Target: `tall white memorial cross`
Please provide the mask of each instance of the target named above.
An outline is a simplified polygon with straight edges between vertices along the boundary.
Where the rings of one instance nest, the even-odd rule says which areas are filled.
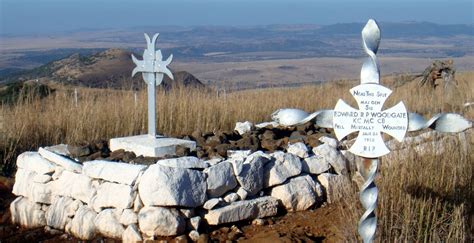
[[[376,22],[370,18],[362,32],[363,47],[368,56],[361,69],[361,84],[351,89],[351,93],[357,102],[359,109],[354,109],[343,101],[339,100],[334,110],[321,110],[310,114],[298,109],[280,109],[272,114],[273,121],[277,124],[285,126],[294,126],[301,125],[313,120],[317,126],[325,128],[333,128],[338,139],[342,139],[351,133],[358,132],[358,136],[349,150],[353,153],[362,157],[358,169],[365,181],[361,188],[360,195],[360,200],[365,210],[359,222],[358,231],[364,243],[375,241],[377,222],[375,211],[377,204],[378,190],[375,184],[379,161],[378,157],[390,153],[382,138],[382,133],[387,133],[399,141],[403,139],[407,131],[412,132],[430,128],[438,132],[451,133],[459,133],[460,139],[467,144],[465,136],[462,132],[473,127],[473,122],[458,114],[452,113],[440,113],[427,120],[417,113],[408,113],[402,101],[387,110],[382,110],[384,103],[391,93],[391,90],[379,84],[380,76],[376,53],[381,39],[380,30]]]
[[[143,56],[143,60],[138,60],[132,53],[132,59],[136,66],[133,70],[132,76],[141,71],[144,80],[147,84],[148,102],[148,134],[110,139],[110,148],[112,151],[120,149],[133,152],[138,156],[163,157],[170,155],[175,155],[177,146],[187,147],[193,152],[196,148],[196,142],[187,140],[160,136],[156,134],[156,86],[161,84],[163,80],[164,74],[173,79],[173,75],[167,66],[172,62],[172,54],[166,60],[162,60],[163,56],[160,50],[155,51],[155,44],[158,34],[155,34],[151,40],[147,34],[144,35],[147,42],[147,47],[144,51]]]
[[[165,74],[173,80],[173,74],[167,67],[171,62],[173,57],[172,53],[165,61],[162,60],[163,56],[162,55],[161,50],[155,51],[155,44],[156,40],[159,35],[158,33],[153,36],[152,41],[146,33],[144,35],[147,42],[147,49],[144,49],[143,60],[138,60],[132,53],[132,60],[137,66],[133,69],[132,73],[132,77],[138,72],[142,72],[143,79],[147,83],[148,103],[148,135],[152,136],[156,136],[156,91],[155,86],[160,85],[163,79],[163,74]]]
[[[370,19],[362,31],[363,48],[369,57],[364,63],[361,70],[361,84],[349,90],[358,103],[359,110],[353,108],[341,100],[338,101],[333,113],[333,126],[336,136],[339,140],[354,132],[359,132],[355,142],[351,147],[349,151],[364,158],[361,172],[366,182],[361,186],[360,199],[365,211],[359,222],[358,232],[365,243],[373,242],[375,238],[377,222],[375,212],[377,204],[378,190],[374,182],[377,171],[379,161],[378,157],[382,156],[390,152],[383,140],[381,132],[387,133],[399,141],[403,139],[408,129],[408,113],[402,101],[393,107],[386,110],[382,110],[383,104],[391,93],[391,90],[379,84],[380,76],[379,67],[376,54],[378,49],[381,37],[380,30],[375,20]]]

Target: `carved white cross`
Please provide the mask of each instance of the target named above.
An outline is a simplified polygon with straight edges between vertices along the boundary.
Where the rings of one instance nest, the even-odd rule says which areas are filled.
[[[148,99],[148,135],[155,137],[156,135],[156,97],[155,86],[160,85],[163,79],[163,74],[165,74],[172,79],[174,79],[171,71],[167,67],[171,62],[173,57],[172,53],[165,61],[162,60],[163,56],[162,55],[161,50],[155,51],[155,43],[157,38],[159,34],[158,33],[153,36],[151,41],[149,37],[145,32],[145,38],[147,42],[147,49],[144,49],[143,60],[138,60],[132,53],[132,60],[137,66],[133,69],[132,73],[132,77],[138,72],[142,72],[143,79],[147,83]]]
[[[354,154],[368,158],[374,158],[382,156],[390,152],[383,140],[381,132],[387,133],[399,141],[403,140],[408,127],[408,115],[404,104],[401,102],[389,109],[382,111],[383,104],[392,91],[386,87],[373,83],[364,83],[349,90],[357,102],[359,110],[353,108],[347,104],[342,100],[338,101],[334,110],[333,126],[336,136],[339,140],[354,132],[359,132],[355,142],[349,150]]]

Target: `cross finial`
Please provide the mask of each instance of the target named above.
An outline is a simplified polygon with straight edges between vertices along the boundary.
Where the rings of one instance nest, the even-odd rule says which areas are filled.
[[[361,71],[361,83],[379,83],[380,75],[379,66],[378,61],[376,55],[380,43],[381,35],[380,30],[376,21],[370,18],[365,26],[362,31],[362,38],[363,48],[366,53],[369,57],[367,59],[363,64]]]
[[[171,62],[173,57],[172,53],[166,60],[162,60],[163,56],[162,55],[161,50],[155,51],[155,42],[159,35],[160,34],[156,33],[151,40],[149,36],[145,33],[144,35],[147,43],[147,47],[144,51],[143,56],[143,60],[139,60],[132,54],[131,56],[133,61],[136,65],[132,72],[132,78],[137,72],[142,72],[143,79],[147,83],[148,97],[148,135],[155,137],[156,135],[156,99],[155,86],[160,85],[163,79],[163,74],[165,74],[173,80],[173,74],[167,67]]]
[[[156,33],[151,40],[147,33],[144,34],[147,44],[147,49],[144,49],[143,60],[138,60],[132,53],[132,59],[136,66],[132,72],[132,77],[138,72],[142,72],[143,78],[148,84],[155,81],[156,85],[161,84],[163,77],[163,73],[173,79],[173,74],[167,67],[171,62],[173,57],[172,53],[165,61],[162,60],[163,56],[162,55],[161,50],[155,51],[155,44],[158,37],[160,33]]]

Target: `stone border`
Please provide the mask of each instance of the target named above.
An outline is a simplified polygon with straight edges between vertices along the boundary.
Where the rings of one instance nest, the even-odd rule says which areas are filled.
[[[338,191],[344,184],[349,183],[346,158],[337,148],[337,140],[327,137],[321,137],[322,145],[309,149],[301,142],[288,145],[287,151],[278,151],[268,154],[261,151],[228,151],[228,159],[202,160],[196,157],[184,157],[160,160],[149,166],[98,160],[88,161],[81,164],[69,158],[66,144],[41,149],[37,152],[25,152],[16,159],[18,168],[13,193],[19,197],[10,206],[13,223],[26,227],[44,227],[60,230],[84,240],[92,239],[98,235],[129,241],[139,241],[160,236],[172,236],[186,234],[192,239],[198,237],[203,225],[217,225],[272,216],[276,215],[280,208],[284,208],[288,211],[301,211],[336,200],[340,195]]]

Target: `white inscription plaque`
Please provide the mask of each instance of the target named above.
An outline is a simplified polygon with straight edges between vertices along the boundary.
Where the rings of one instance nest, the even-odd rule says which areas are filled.
[[[337,138],[340,140],[352,133],[359,132],[355,142],[351,147],[349,151],[357,155],[368,158],[374,158],[382,156],[390,152],[383,140],[381,132],[388,134],[401,142],[405,135],[408,127],[408,115],[404,104],[401,102],[391,108],[382,111],[383,104],[392,91],[382,85],[371,83],[367,83],[353,87],[350,91],[356,100],[359,107],[359,110],[353,108],[347,104],[342,100],[338,101],[334,110],[333,127]]]

